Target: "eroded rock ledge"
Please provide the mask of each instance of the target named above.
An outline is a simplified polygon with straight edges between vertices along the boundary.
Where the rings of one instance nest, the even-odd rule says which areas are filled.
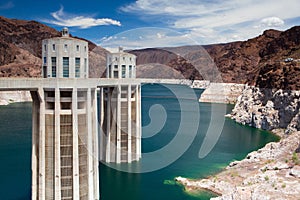
[[[243,92],[239,97],[230,117],[236,121],[240,123],[267,130],[279,129],[286,129],[286,133],[300,130],[300,91],[275,90],[269,89],[262,89],[251,86],[247,86]]]
[[[219,103],[235,104],[236,103],[238,98],[242,93],[246,86],[245,84],[227,83],[209,83],[206,87],[205,91],[201,94],[201,96],[199,100],[200,102]]]

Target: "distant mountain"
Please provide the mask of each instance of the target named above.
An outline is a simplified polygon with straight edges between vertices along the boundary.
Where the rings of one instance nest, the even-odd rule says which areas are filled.
[[[252,39],[224,44],[218,44],[202,46],[186,46],[167,48],[154,48],[129,51],[137,56],[137,62],[138,66],[137,77],[163,78],[175,78],[206,79],[216,75],[216,68],[221,74],[223,82],[246,83],[262,87],[292,89],[296,89],[300,90],[300,63],[296,61],[300,58],[300,26],[296,26],[286,31],[268,30],[261,35]],[[39,77],[41,73],[41,44],[43,39],[60,36],[60,32],[43,24],[34,21],[30,21],[11,19],[0,17],[0,77],[20,76],[21,77]],[[90,77],[102,77],[105,70],[107,51],[101,47],[97,46],[89,40],[89,49]],[[287,58],[293,58],[292,62],[283,62]]]
[[[190,46],[169,48],[149,49],[145,49],[130,51],[138,57],[138,64],[150,66],[150,63],[159,63],[174,69],[182,74],[185,78],[194,79],[201,79],[203,74],[208,74],[215,64],[221,74],[223,82],[246,83],[262,87],[292,89],[296,89],[300,90],[300,79],[299,62],[282,62],[287,58],[292,58],[295,60],[300,58],[300,27],[297,26],[283,32],[275,30],[268,30],[258,37],[244,41],[235,42],[224,44],[220,44],[201,46]],[[148,75],[147,70],[144,68],[142,76],[147,77]],[[200,70],[195,70],[195,64],[200,65]],[[205,57],[211,57],[205,59]]]
[[[41,73],[41,67],[42,63],[41,58],[42,40],[48,38],[57,37],[62,34],[56,30],[38,22],[13,19],[8,19],[0,16],[0,77],[40,77]],[[90,74],[94,77],[100,77],[104,71],[105,67],[105,59],[107,51],[100,47],[98,47],[93,43],[88,40],[90,53],[89,52]]]

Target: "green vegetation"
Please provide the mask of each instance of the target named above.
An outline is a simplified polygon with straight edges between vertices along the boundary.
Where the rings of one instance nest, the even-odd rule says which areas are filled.
[[[275,183],[272,183],[272,187],[274,188],[275,187]]]
[[[230,174],[231,177],[235,177],[239,176],[238,172],[236,171],[232,171]]]
[[[265,181],[269,181],[269,177],[267,176],[264,177]]]
[[[179,183],[178,183],[174,180],[164,180],[163,184],[168,185],[179,185]]]
[[[298,156],[296,152],[294,152],[292,156],[292,160],[294,163],[294,164],[298,165],[299,164],[299,160]]]
[[[218,177],[216,176],[214,176],[213,180],[214,184],[218,179]]]
[[[264,172],[263,173],[267,171],[267,167],[266,167],[260,171]]]
[[[274,162],[273,158],[272,160],[268,160],[264,163],[269,164],[273,162]]]

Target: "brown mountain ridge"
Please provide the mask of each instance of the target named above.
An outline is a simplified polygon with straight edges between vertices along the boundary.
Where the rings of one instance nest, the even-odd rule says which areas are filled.
[[[137,62],[140,64],[153,63],[158,62],[180,71],[185,78],[196,79],[202,79],[201,73],[198,72],[193,65],[200,55],[207,53],[204,57],[209,55],[212,63],[208,63],[206,67],[208,71],[212,64],[216,65],[222,77],[223,82],[244,83],[261,87],[289,89],[300,90],[300,79],[299,62],[297,61],[300,57],[300,27],[297,26],[283,32],[275,30],[267,30],[261,35],[252,39],[224,44],[220,44],[201,46],[192,46],[168,48],[150,49],[135,50],[130,52],[138,56]],[[292,62],[283,62],[287,58],[293,58]],[[177,52],[181,55],[183,51],[186,56],[176,56]],[[168,60],[164,58],[168,55]]]
[[[300,27],[297,26],[285,31],[268,30],[258,37],[244,41],[233,42],[224,44],[219,44],[200,46],[187,46],[167,48],[155,48],[129,51],[137,56],[138,71],[137,73],[139,77],[163,78],[177,78],[204,79],[206,74],[214,74],[213,66],[216,66],[222,77],[223,82],[246,83],[262,87],[300,90],[300,63],[297,61],[300,57]],[[8,19],[0,16],[0,77],[39,77],[41,68],[41,43],[43,39],[60,36],[60,32],[36,21],[29,21],[13,19]],[[97,46],[89,40],[89,47],[90,73],[91,77],[102,77],[105,70],[105,59],[107,51],[101,47]],[[196,70],[194,65],[202,65],[201,69]],[[287,58],[293,58],[293,61],[283,62]]]

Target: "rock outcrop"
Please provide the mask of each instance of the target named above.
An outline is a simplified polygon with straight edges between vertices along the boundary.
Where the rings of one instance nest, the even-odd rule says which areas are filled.
[[[27,102],[32,101],[32,99],[30,93],[31,92],[25,91],[4,91],[6,92],[1,91],[0,94],[0,105],[7,105],[11,103],[23,102]]]
[[[263,66],[260,70],[257,77],[255,85],[260,88],[276,89],[291,90],[300,90],[300,62],[298,61],[293,61],[291,62],[281,62],[269,63]]]
[[[231,118],[240,123],[267,130],[280,129],[286,129],[286,133],[300,130],[300,91],[292,91],[288,90],[276,89],[264,89],[258,88],[251,86],[247,86],[238,100],[231,114]]]
[[[245,87],[245,85],[244,84],[226,83],[210,83],[206,88],[204,92],[202,93],[200,98],[199,101],[202,102],[225,103],[234,104],[242,93]]]

